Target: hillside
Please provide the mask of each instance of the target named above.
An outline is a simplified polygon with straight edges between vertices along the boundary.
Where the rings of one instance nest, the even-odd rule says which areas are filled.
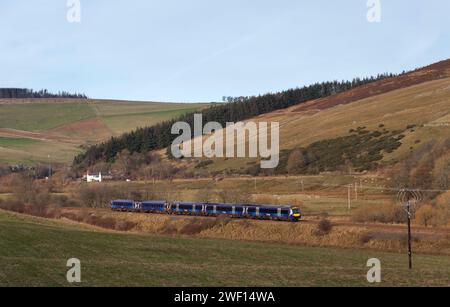
[[[48,162],[49,154],[52,162],[72,162],[74,156],[81,151],[80,146],[96,143],[143,126],[151,125],[174,117],[182,114],[195,111],[207,106],[206,104],[163,103],[103,100],[67,99],[55,98],[57,99],[0,99],[0,163],[20,163],[33,164],[37,162]]]
[[[328,81],[282,91],[275,93],[269,93],[264,95],[244,97],[230,98],[228,103],[207,108],[201,111],[204,122],[219,122],[224,126],[230,122],[240,122],[259,115],[279,110],[315,99],[323,98],[368,84],[393,77],[393,74],[378,74],[380,75],[363,78],[355,78],[350,81]],[[171,145],[176,136],[171,133],[173,124],[180,121],[188,123],[194,132],[194,113],[188,113],[161,124],[145,127],[112,139],[106,142],[89,147],[86,151],[75,157],[74,166],[78,169],[84,169],[100,162],[112,163],[123,150],[132,153],[145,154],[150,151],[167,148]]]
[[[301,154],[308,156],[314,163],[305,162],[309,166],[302,171],[315,174],[325,171],[336,171],[348,162],[355,165],[357,170],[369,170],[377,168],[381,161],[391,160],[395,157],[402,158],[409,151],[414,150],[415,145],[421,145],[441,135],[445,137],[448,131],[442,128],[446,125],[440,123],[438,129],[429,129],[432,122],[441,120],[448,115],[448,80],[450,76],[450,59],[411,72],[398,75],[387,74],[361,79],[356,78],[352,81],[328,82],[317,83],[309,86],[258,96],[236,98],[227,104],[203,110],[203,121],[217,121],[224,126],[226,122],[249,121],[279,122],[281,126],[281,148],[282,170],[277,169],[277,173],[283,173],[292,149],[301,150]],[[180,120],[189,123],[193,132],[193,114],[187,114],[160,125],[146,127],[121,136],[104,143],[89,147],[86,151],[75,158],[74,165],[81,169],[92,166],[100,162],[113,162],[122,150],[144,154],[149,151],[159,150],[162,154],[176,136],[172,135],[170,129],[173,123]],[[190,163],[188,167],[194,167],[212,172],[247,173],[255,174],[256,159],[216,159],[200,165]],[[413,139],[420,136],[424,139]]]
[[[301,147],[306,147],[315,142],[349,136],[349,131],[364,127],[369,131],[400,131],[405,136],[401,141],[401,146],[392,153],[383,152],[383,161],[400,160],[424,144],[434,141],[450,139],[450,59],[400,76],[367,84],[346,92],[324,98],[293,106],[289,108],[268,113],[249,120],[259,122],[268,122],[275,121],[280,123],[280,149],[286,151]],[[245,170],[251,162],[247,159],[214,159],[213,163],[204,168],[212,172],[222,171],[237,172]]]

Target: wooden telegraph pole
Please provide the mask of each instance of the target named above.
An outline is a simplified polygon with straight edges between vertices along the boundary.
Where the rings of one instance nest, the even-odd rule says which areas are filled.
[[[411,223],[411,203],[412,202],[408,201],[406,206],[407,214],[408,235],[408,251],[409,265],[409,269],[412,270],[412,246]]]
[[[405,207],[405,211],[407,214],[408,239],[408,265],[411,271],[413,267],[412,262],[412,231],[411,227],[412,211],[411,209],[412,205],[417,203],[421,200],[421,196],[420,191],[415,190],[401,189],[398,194],[398,199],[401,205]]]

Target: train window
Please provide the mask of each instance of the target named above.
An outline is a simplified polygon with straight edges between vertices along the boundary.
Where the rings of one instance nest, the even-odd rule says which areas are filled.
[[[269,208],[261,208],[260,211],[261,214],[276,214],[278,213],[278,209],[274,208],[275,209]]]
[[[247,212],[250,213],[255,213],[256,211],[256,207],[248,207],[248,208]]]
[[[218,206],[217,209],[219,211],[231,211],[232,209],[232,207],[220,206]]]
[[[113,205],[118,206],[133,206],[134,204],[130,202],[114,202]]]
[[[166,205],[162,203],[143,203],[143,205],[155,207],[160,207]]]

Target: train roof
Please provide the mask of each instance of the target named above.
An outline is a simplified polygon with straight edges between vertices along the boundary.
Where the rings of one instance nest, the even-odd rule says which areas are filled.
[[[286,205],[280,205],[260,204],[242,204],[222,203],[211,203],[205,202],[207,203],[195,203],[198,204],[211,205],[222,206],[226,206],[245,207],[252,207],[267,208],[271,209],[276,208],[289,209],[293,207],[294,206]]]
[[[167,202],[163,201],[143,201],[142,204],[164,204]]]
[[[288,205],[283,205],[261,204],[240,204],[224,203],[220,203],[198,202],[189,202],[175,201],[174,204],[187,205],[202,205],[223,206],[246,207],[250,207],[255,208],[257,207],[265,209],[275,209],[273,208],[289,209],[294,207],[296,206]],[[167,202],[162,200],[158,201],[153,201],[147,200],[149,201],[143,201],[142,204],[164,204]],[[113,200],[113,202],[118,203],[133,203],[136,201],[130,200]]]

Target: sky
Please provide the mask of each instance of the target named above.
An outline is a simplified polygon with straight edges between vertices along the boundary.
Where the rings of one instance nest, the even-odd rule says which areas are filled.
[[[223,96],[242,96],[262,94],[311,84],[320,81],[349,79],[387,72],[397,73],[430,64],[450,57],[450,0],[378,0],[381,8],[380,22],[369,22],[367,15],[370,9],[366,0],[276,0],[81,0],[80,22],[70,23],[67,18],[69,0],[0,0],[0,87],[21,87],[56,91],[84,92],[91,98],[180,102],[198,102],[221,101]]]

